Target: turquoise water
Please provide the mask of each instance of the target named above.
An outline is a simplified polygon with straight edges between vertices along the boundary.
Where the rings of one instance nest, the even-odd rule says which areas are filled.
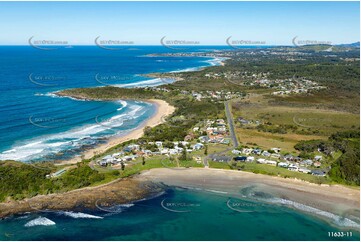
[[[233,197],[215,192],[197,191],[172,187],[167,189],[165,193],[155,198],[113,208],[99,207],[95,210],[69,213],[61,212],[42,212],[11,217],[0,222],[0,240],[6,240],[264,240],[360,240],[360,233],[345,227],[340,227],[314,216],[283,206],[252,200]],[[352,236],[340,238],[329,237],[328,233],[337,231],[352,232]],[[41,224],[53,224],[48,226],[42,225],[34,225],[37,221]]]

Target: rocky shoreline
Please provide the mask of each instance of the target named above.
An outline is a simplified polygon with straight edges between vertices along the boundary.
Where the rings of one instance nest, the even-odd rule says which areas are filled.
[[[45,195],[39,195],[32,198],[16,201],[9,201],[0,203],[0,219],[2,219],[12,215],[30,212],[34,212],[54,210],[63,210],[80,211],[86,209],[95,209],[104,210],[120,204],[125,204],[153,196],[162,192],[162,187],[154,183],[131,178],[125,178],[116,180],[107,184],[94,187],[88,187],[67,192]]]

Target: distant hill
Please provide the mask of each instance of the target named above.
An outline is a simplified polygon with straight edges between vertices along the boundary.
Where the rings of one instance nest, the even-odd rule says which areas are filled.
[[[346,47],[351,47],[360,48],[360,42],[353,42],[355,43],[345,44],[341,44],[335,46]]]

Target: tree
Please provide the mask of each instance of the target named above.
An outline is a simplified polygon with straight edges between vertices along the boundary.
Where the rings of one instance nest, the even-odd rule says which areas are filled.
[[[205,145],[205,148],[204,155],[208,155],[208,145]]]
[[[121,163],[121,170],[124,170],[125,169],[125,165],[122,161]]]
[[[142,160],[142,165],[144,166],[146,162],[145,161],[145,157],[143,155]]]
[[[187,152],[185,148],[183,148],[182,153],[180,157],[180,160],[184,160],[183,161],[187,160]]]

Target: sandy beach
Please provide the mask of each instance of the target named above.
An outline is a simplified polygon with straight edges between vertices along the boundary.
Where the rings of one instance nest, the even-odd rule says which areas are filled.
[[[0,218],[17,213],[31,212],[35,210],[47,209],[60,210],[75,210],[79,204],[83,208],[92,208],[96,207],[97,201],[101,201],[104,206],[112,202],[125,203],[143,198],[152,193],[161,191],[161,187],[156,186],[155,184],[164,184],[170,186],[175,186],[189,188],[217,193],[218,195],[242,199],[240,192],[243,188],[251,189],[252,192],[264,192],[278,198],[294,202],[334,214],[343,217],[349,218],[359,224],[359,218],[360,190],[357,188],[352,188],[339,185],[320,185],[293,179],[270,176],[239,171],[229,170],[198,168],[177,169],[159,168],[155,168],[141,173],[141,174],[125,179],[119,179],[104,185],[79,189],[64,193],[45,195],[40,195],[32,198],[19,201],[12,201],[0,203]]]
[[[108,140],[107,143],[103,144],[91,149],[84,151],[83,155],[84,159],[91,159],[94,155],[99,154],[104,152],[108,149],[123,142],[134,139],[138,139],[143,135],[144,131],[144,127],[148,126],[150,127],[154,127],[164,122],[165,118],[170,115],[174,112],[175,108],[166,102],[162,100],[154,99],[149,100],[144,100],[151,103],[156,104],[156,111],[152,117],[151,117],[141,125],[135,129],[124,135],[117,137],[113,137]],[[62,165],[73,164],[77,163],[81,161],[81,157],[78,156],[68,160],[64,161],[60,161],[55,164],[57,165]]]
[[[222,191],[219,193],[232,197],[240,196],[240,190],[243,188],[249,188],[271,194],[276,197],[292,201],[338,215],[352,218],[353,221],[360,222],[360,189],[348,187],[340,185],[320,185],[299,180],[294,179],[277,177],[240,171],[216,169],[192,168],[175,170],[177,169],[156,168],[142,173],[137,178],[145,181],[160,182],[170,186],[191,187],[204,190],[213,191]]]

